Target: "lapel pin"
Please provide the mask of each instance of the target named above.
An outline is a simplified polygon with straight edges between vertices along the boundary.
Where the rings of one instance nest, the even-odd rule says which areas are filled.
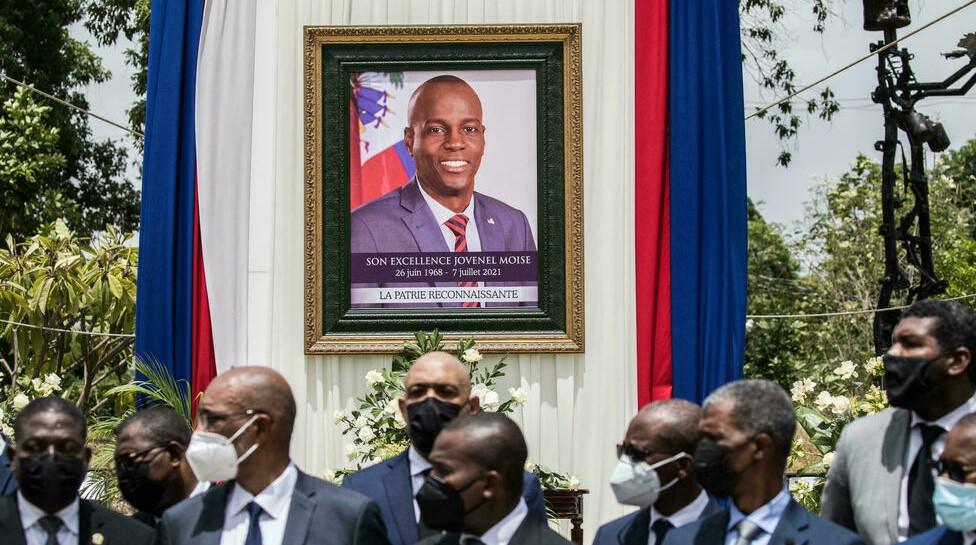
[[[495,223],[495,221],[493,217],[489,217],[487,221],[488,224],[494,225]]]
[[[104,541],[104,537],[103,534],[99,533],[94,533],[91,538],[91,541],[92,545],[103,545]]]

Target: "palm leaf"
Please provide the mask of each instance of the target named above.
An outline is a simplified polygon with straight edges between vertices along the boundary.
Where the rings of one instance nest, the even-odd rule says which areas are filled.
[[[151,405],[159,404],[172,408],[180,414],[191,428],[193,427],[189,395],[189,383],[185,380],[176,380],[166,367],[154,358],[147,361],[136,358],[135,368],[136,372],[136,379],[129,383],[117,386],[108,391],[106,395],[130,394],[143,397]]]

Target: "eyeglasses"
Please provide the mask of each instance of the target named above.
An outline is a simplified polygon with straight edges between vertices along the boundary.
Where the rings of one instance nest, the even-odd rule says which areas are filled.
[[[256,414],[268,414],[267,411],[259,409],[247,409],[247,410],[229,413],[221,413],[205,410],[199,411],[197,415],[197,421],[204,429],[208,429],[222,422],[236,417],[245,416],[252,416]]]
[[[154,446],[139,452],[118,454],[114,458],[116,468],[128,468],[142,462],[145,457],[150,453],[155,450],[163,449],[163,446]]]
[[[966,465],[956,462],[939,459],[934,462],[933,466],[938,475],[946,475],[952,480],[960,483],[965,482],[968,475],[976,470],[976,465]]]
[[[640,461],[656,454],[653,451],[641,449],[629,443],[625,443],[621,444],[616,444],[616,450],[617,458],[619,459],[625,455],[635,461]]]

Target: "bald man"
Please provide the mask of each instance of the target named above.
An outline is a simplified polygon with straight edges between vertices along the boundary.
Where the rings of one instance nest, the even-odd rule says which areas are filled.
[[[343,486],[365,494],[378,503],[392,545],[411,545],[432,532],[420,524],[420,511],[415,497],[431,467],[428,459],[435,440],[445,425],[460,416],[480,413],[480,399],[472,395],[468,369],[453,355],[443,352],[433,352],[420,357],[407,372],[403,395],[399,400],[400,409],[407,424],[411,444],[406,452],[345,477]],[[523,481],[522,492],[532,517],[537,520],[545,520],[545,507],[539,482],[535,475],[520,469]]]
[[[485,148],[485,127],[482,123],[482,106],[479,97],[469,84],[456,76],[441,75],[424,82],[411,96],[408,114],[409,126],[404,129],[404,141],[417,166],[416,176],[407,184],[353,210],[351,220],[351,253],[400,253],[509,252],[535,251],[536,247],[530,225],[524,213],[498,200],[475,191],[475,180]],[[456,282],[414,282],[393,283],[395,287],[439,286],[456,286]],[[376,286],[359,283],[352,287]],[[441,306],[457,306],[461,304],[445,303]]]
[[[703,491],[694,476],[693,455],[699,439],[698,426],[703,412],[698,405],[682,399],[659,400],[645,405],[631,421],[621,444],[617,446],[618,465],[611,478],[611,486],[618,501],[622,504],[636,506],[639,510],[601,526],[594,539],[594,545],[660,545],[670,529],[686,524],[720,511],[721,507]]]
[[[388,543],[377,506],[365,496],[340,488],[301,472],[290,459],[289,448],[297,408],[290,387],[281,375],[269,368],[256,366],[236,368],[217,376],[207,389],[197,411],[197,426],[185,454],[198,480],[224,483],[166,510],[158,527],[159,545],[367,545]]]
[[[437,438],[430,456],[432,468],[417,496],[424,524],[445,533],[427,537],[420,543],[430,545],[571,545],[568,541],[549,528],[546,522],[530,516],[525,500],[521,497],[523,482],[521,474],[528,453],[523,435],[517,425],[505,415],[497,413],[479,413],[460,417],[449,424]]]

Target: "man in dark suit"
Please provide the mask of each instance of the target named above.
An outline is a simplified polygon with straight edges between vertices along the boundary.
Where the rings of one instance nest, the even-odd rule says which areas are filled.
[[[17,416],[14,425],[17,444],[11,449],[13,470],[20,486],[18,493],[0,497],[0,540],[5,545],[95,545],[119,543],[130,545],[151,545],[155,539],[153,530],[138,522],[102,507],[96,503],[79,498],[78,491],[88,467],[91,452],[85,443],[87,429],[83,415],[72,403],[52,396],[38,398],[27,404]]]
[[[185,454],[199,481],[227,481],[223,484],[172,507],[164,513],[158,528],[160,545],[384,545],[388,543],[377,506],[366,497],[337,487],[299,471],[289,458],[289,446],[297,408],[290,387],[281,375],[267,367],[248,366],[233,369],[217,376],[207,389],[198,409],[198,425]]]
[[[452,355],[442,352],[434,352],[422,356],[410,367],[405,380],[405,393],[399,400],[400,410],[407,423],[411,444],[406,452],[345,477],[341,486],[366,494],[378,504],[392,545],[411,545],[419,540],[427,530],[420,526],[420,513],[414,497],[424,482],[424,477],[431,467],[428,457],[436,438],[446,424],[460,415],[476,413],[480,410],[480,398],[471,395],[470,377],[467,368]],[[539,480],[532,474],[520,470],[524,482],[523,493],[531,515],[539,520],[545,520],[545,509]]]
[[[623,504],[638,506],[639,510],[607,523],[599,528],[594,539],[594,545],[661,545],[669,530],[721,511],[719,505],[705,493],[695,479],[693,468],[693,456],[698,440],[698,425],[701,418],[701,407],[680,398],[656,401],[644,406],[630,423],[622,443],[617,448],[618,464],[611,479],[611,486],[618,501]]]
[[[784,481],[785,469],[797,423],[791,399],[780,386],[765,380],[742,380],[727,384],[714,392],[705,400],[703,417],[699,425],[701,437],[695,452],[695,472],[704,489],[715,497],[727,497],[731,500],[728,508],[668,533],[663,545],[693,544],[698,545],[801,545],[805,544],[858,545],[864,544],[858,536],[839,526],[814,515],[793,500]]]
[[[138,511],[133,517],[154,527],[165,510],[191,496],[198,487],[198,483],[187,461],[185,454],[192,432],[185,419],[172,408],[164,406],[155,406],[137,411],[125,419],[116,432],[115,466],[119,489],[126,501]]]
[[[7,452],[8,446],[10,442],[9,438],[0,434],[0,496],[10,494],[16,491],[17,487],[17,482],[9,466],[10,462],[10,458]]]
[[[971,414],[962,418],[947,434],[944,450],[936,466],[940,475],[933,498],[935,510],[943,524],[903,542],[903,545],[972,545],[976,540],[976,414]]]
[[[524,213],[498,200],[474,191],[475,181],[485,147],[485,128],[482,122],[482,106],[479,97],[469,84],[454,76],[445,75],[433,78],[421,84],[411,97],[408,108],[408,126],[404,130],[405,145],[415,161],[418,173],[408,184],[379,197],[357,208],[351,214],[351,254],[399,253],[534,252],[536,248],[531,228]],[[456,282],[395,282],[396,287],[437,286],[459,286]],[[488,285],[520,285],[535,286],[537,281],[503,282]],[[375,286],[375,284],[359,282],[354,278],[353,288]],[[352,304],[359,304],[354,291]],[[475,280],[461,287],[473,287]]]
[[[976,346],[976,316],[970,308],[956,302],[921,300],[905,310],[892,335],[892,345],[884,356],[885,382],[890,408],[851,422],[842,432],[823,492],[821,513],[826,518],[860,534],[869,545],[888,545],[933,528],[937,523],[932,502],[935,483],[932,461],[938,458],[945,442],[945,432],[964,416],[976,412],[976,366],[971,363]]]
[[[428,537],[419,543],[426,545],[569,545],[568,541],[549,528],[547,522],[531,516],[522,494],[522,469],[527,457],[527,448],[522,434],[517,425],[505,415],[497,413],[478,413],[457,418],[447,425],[436,441],[430,456],[432,467],[417,497],[425,526],[445,533]]]

